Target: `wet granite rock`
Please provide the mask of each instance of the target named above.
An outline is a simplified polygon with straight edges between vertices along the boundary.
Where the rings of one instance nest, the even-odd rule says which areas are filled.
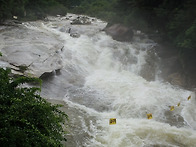
[[[131,41],[133,37],[134,33],[132,29],[121,24],[113,24],[115,25],[107,26],[106,27],[104,30],[106,33],[107,34],[111,36],[112,36],[113,39],[119,41]]]

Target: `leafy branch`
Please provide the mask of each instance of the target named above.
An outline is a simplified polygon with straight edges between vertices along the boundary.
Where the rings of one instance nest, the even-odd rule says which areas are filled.
[[[68,120],[68,116],[64,112],[58,109],[62,106],[60,105],[53,105],[47,101],[39,95],[40,88],[34,87],[25,87],[20,85],[27,83],[31,83],[33,82],[41,84],[40,80],[35,78],[21,77],[15,79],[9,76],[10,74],[10,69],[3,70],[5,69],[0,68],[0,129],[0,143],[2,147],[11,146],[18,146],[22,147],[31,146],[62,146],[62,141],[67,140],[63,137],[66,132],[63,127]]]

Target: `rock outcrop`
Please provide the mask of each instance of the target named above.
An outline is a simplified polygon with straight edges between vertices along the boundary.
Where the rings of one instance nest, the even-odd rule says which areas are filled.
[[[78,16],[76,19],[72,20],[71,24],[74,25],[86,25],[91,24],[91,22],[89,18],[85,16],[80,17],[82,16]]]
[[[10,29],[6,29],[2,30],[3,32],[4,33],[0,33],[0,38],[4,38],[0,41],[0,47],[2,54],[1,61],[7,63],[5,67],[9,67],[12,69],[12,73],[17,74],[24,75],[28,75],[36,77],[39,77],[46,72],[51,72],[61,68],[62,67],[61,62],[61,57],[60,55],[62,51],[63,46],[52,36],[47,35],[38,31],[28,29],[21,25],[16,27],[14,26],[10,27]]]

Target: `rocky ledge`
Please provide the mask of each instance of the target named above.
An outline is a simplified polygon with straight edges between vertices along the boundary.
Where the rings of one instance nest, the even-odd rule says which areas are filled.
[[[9,67],[12,69],[12,73],[22,75],[26,75],[36,77],[40,77],[43,73],[47,72],[51,72],[55,70],[59,69],[62,67],[61,62],[61,58],[60,53],[63,49],[63,45],[53,36],[50,36],[38,30],[34,29],[29,29],[24,26],[26,25],[19,25],[15,26],[1,26],[0,29],[0,52],[4,55],[0,58],[1,62],[0,66],[3,67]]]

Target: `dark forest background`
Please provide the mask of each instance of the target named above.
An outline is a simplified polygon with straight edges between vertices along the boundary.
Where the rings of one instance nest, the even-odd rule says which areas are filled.
[[[16,15],[18,20],[33,20],[42,19],[48,15],[64,15],[68,12],[79,14],[84,14],[100,18],[109,22],[110,23],[121,23],[143,31],[150,34],[157,34],[161,37],[162,43],[165,42],[169,43],[172,47],[178,50],[179,57],[183,59],[184,62],[181,64],[190,64],[196,61],[196,1],[194,0],[0,0],[1,3],[0,8],[0,18],[1,22],[7,19],[11,19]]]

